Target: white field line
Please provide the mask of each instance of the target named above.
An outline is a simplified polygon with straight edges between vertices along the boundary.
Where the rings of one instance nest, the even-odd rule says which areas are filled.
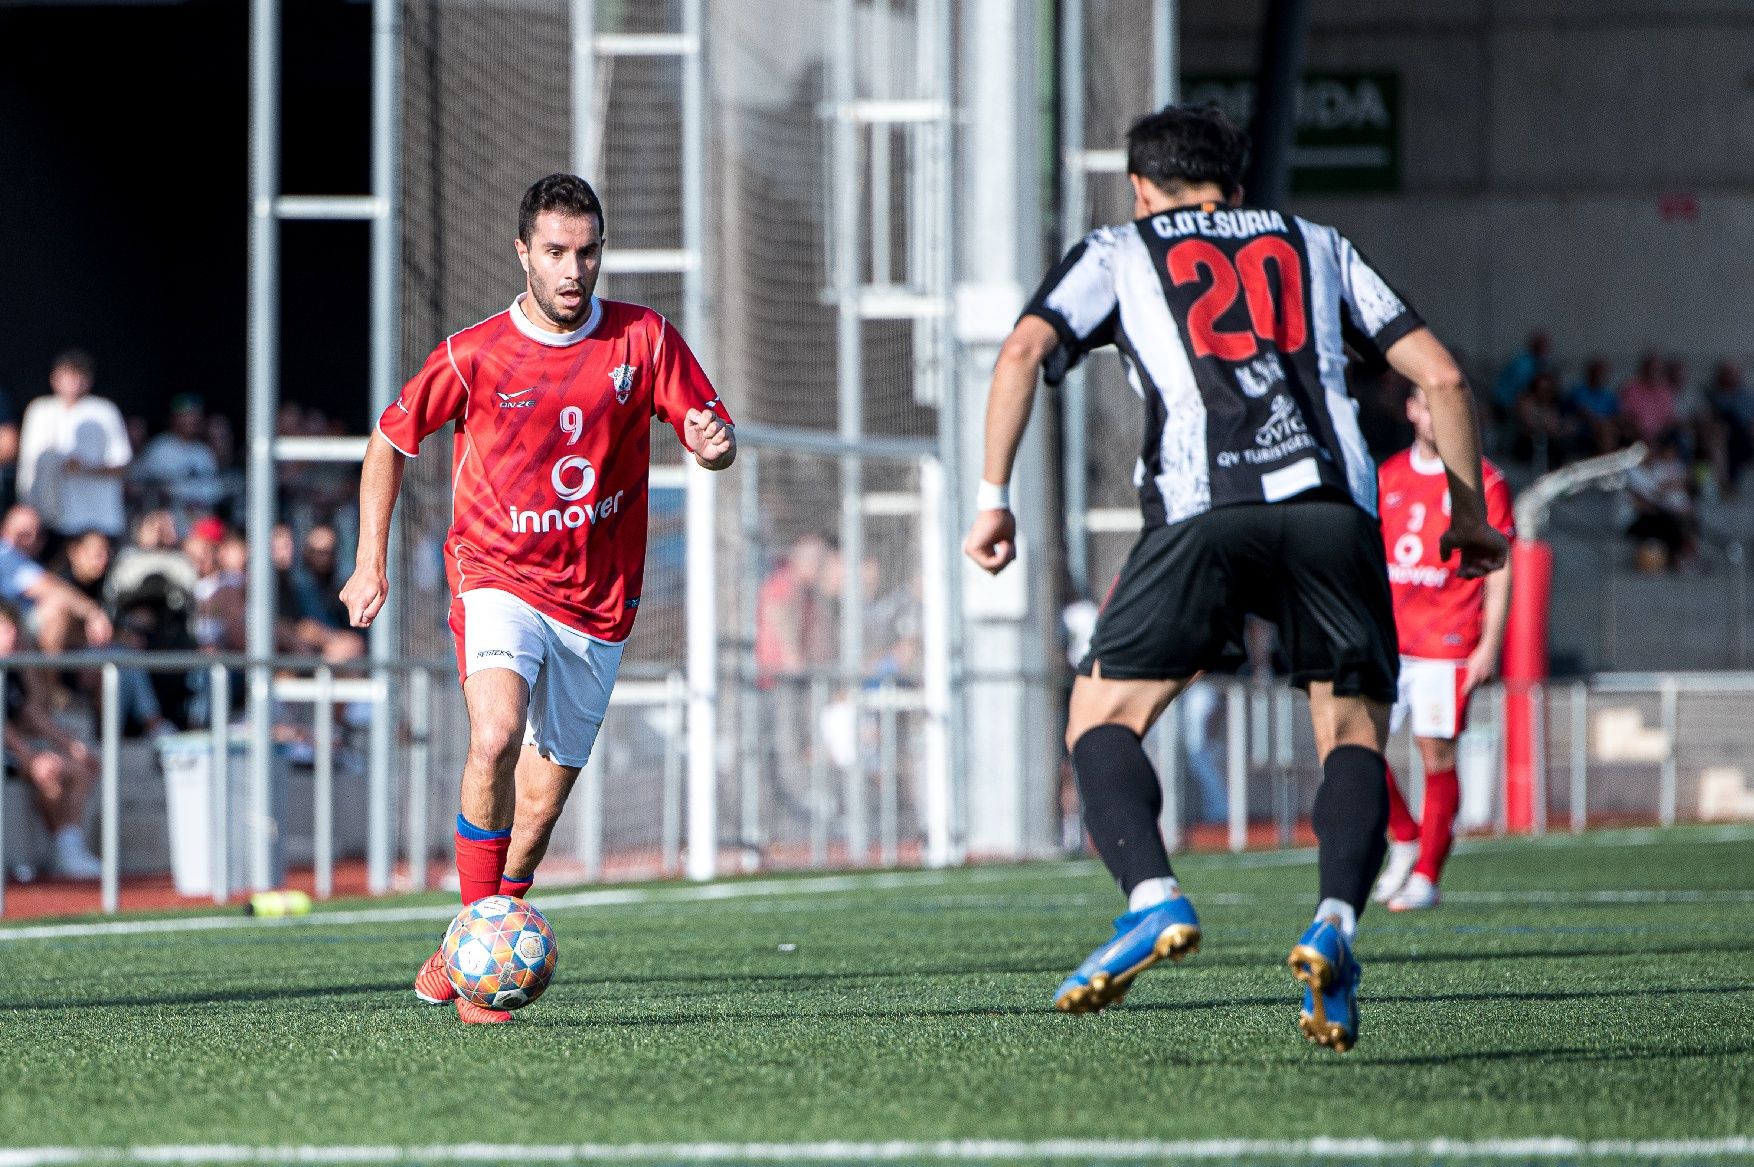
[[[938,1141],[524,1145],[490,1144],[315,1146],[168,1145],[104,1148],[50,1147],[0,1149],[0,1167],[44,1167],[67,1164],[124,1163],[228,1164],[235,1163],[625,1162],[630,1161],[719,1162],[1025,1161],[1029,1160],[1154,1161],[1266,1158],[1406,1160],[1411,1159],[1589,1159],[1679,1157],[1698,1159],[1730,1159],[1754,1156],[1754,1137],[1659,1140],[1585,1140],[1551,1137],[1519,1139],[1397,1141],[1368,1138],[1316,1138],[1300,1140],[960,1140]]]

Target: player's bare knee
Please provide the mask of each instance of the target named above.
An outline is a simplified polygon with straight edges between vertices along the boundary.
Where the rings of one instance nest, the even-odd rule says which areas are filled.
[[[523,722],[512,718],[492,714],[478,717],[472,721],[469,750],[472,760],[495,769],[514,766],[521,749],[524,731]]]

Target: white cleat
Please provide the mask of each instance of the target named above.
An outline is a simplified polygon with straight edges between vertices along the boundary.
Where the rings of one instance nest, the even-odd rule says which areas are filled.
[[[1392,841],[1389,848],[1388,859],[1371,893],[1371,901],[1386,904],[1390,903],[1406,884],[1418,857],[1419,843],[1415,840],[1407,842]]]
[[[1427,877],[1419,873],[1414,873],[1407,880],[1404,886],[1387,904],[1388,910],[1395,912],[1423,910],[1435,907],[1439,904],[1440,898],[1437,888]]]

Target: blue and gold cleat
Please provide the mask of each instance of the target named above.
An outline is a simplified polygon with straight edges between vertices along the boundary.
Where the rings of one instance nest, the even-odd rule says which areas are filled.
[[[1136,976],[1162,959],[1177,961],[1198,950],[1201,934],[1197,916],[1190,902],[1180,894],[1157,905],[1122,915],[1115,922],[1115,935],[1081,964],[1055,991],[1055,1008],[1072,1014],[1095,1012],[1122,1001]]]
[[[1326,920],[1316,920],[1306,931],[1290,952],[1288,963],[1296,979],[1306,985],[1298,1027],[1308,1040],[1343,1053],[1351,1049],[1357,1040],[1359,1025],[1356,991],[1363,972],[1340,928]]]

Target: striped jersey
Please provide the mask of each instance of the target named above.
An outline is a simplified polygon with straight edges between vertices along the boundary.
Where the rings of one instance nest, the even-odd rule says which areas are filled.
[[[568,627],[604,642],[619,643],[630,634],[641,594],[647,542],[647,502],[652,418],[668,422],[686,445],[684,422],[690,409],[706,409],[730,420],[707,377],[675,328],[649,307],[597,299],[586,322],[574,332],[557,335],[534,326],[522,310],[522,295],[509,309],[453,335],[438,347],[379,419],[379,431],[398,451],[413,457],[423,439],[453,421],[453,519],[444,552],[453,595],[481,587],[507,591]]]
[[[1219,506],[1287,500],[1320,488],[1343,492],[1368,513],[1376,514],[1376,470],[1361,433],[1345,380],[1346,346],[1379,353],[1423,323],[1408,304],[1337,230],[1272,210],[1208,205],[1158,213],[1126,225],[1097,228],[1073,248],[1046,278],[1023,312],[1051,323],[1061,340],[1044,371],[1054,385],[1088,352],[1113,343],[1125,358],[1130,382],[1144,402],[1144,436],[1134,472],[1146,525],[1172,524]]]

